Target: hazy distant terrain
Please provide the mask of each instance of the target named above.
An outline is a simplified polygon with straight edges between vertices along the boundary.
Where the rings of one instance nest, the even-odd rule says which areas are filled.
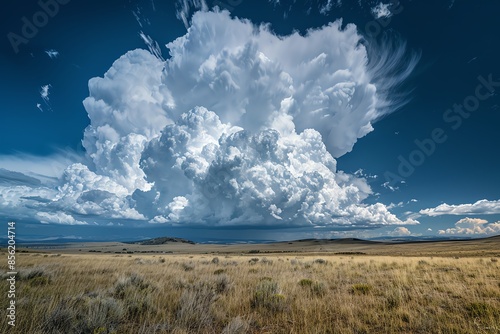
[[[354,239],[320,240],[305,240],[259,244],[233,244],[229,245],[211,244],[196,244],[186,239],[164,237],[133,243],[112,242],[92,243],[42,244],[32,246],[31,250],[67,253],[83,253],[87,252],[100,253],[159,253],[194,254],[215,253],[228,254],[251,253],[249,254],[284,253],[297,252],[334,254],[339,253],[354,253],[370,255],[409,256],[500,256],[500,236],[487,238],[467,240],[455,240],[416,242],[379,242]]]

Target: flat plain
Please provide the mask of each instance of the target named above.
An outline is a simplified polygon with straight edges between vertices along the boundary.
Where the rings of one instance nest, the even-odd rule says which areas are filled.
[[[373,243],[354,239],[334,240],[309,240],[257,245],[209,245],[172,242],[160,245],[147,245],[108,243],[57,245],[17,250],[16,327],[10,328],[4,318],[0,327],[1,333],[224,333],[500,333],[500,236],[479,240],[402,243]],[[4,278],[0,284],[3,295],[8,291],[8,283]],[[3,311],[8,307],[6,298],[2,298],[0,304]],[[6,257],[5,247],[1,254]]]

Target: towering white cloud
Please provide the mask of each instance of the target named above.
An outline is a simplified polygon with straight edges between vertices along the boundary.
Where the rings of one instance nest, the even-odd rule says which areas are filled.
[[[372,123],[383,115],[384,110],[376,108],[381,104],[385,104],[385,96],[377,94],[377,88],[372,82],[372,75],[367,65],[367,50],[360,44],[361,38],[353,24],[341,29],[341,21],[337,21],[321,29],[311,30],[304,36],[297,33],[285,37],[275,36],[266,25],[256,27],[246,20],[231,19],[228,12],[198,12],[193,17],[191,26],[186,34],[168,45],[171,56],[166,65],[164,83],[174,98],[174,110],[179,114],[200,105],[217,112],[221,120],[254,131],[270,126],[270,114],[280,109],[281,103],[287,99],[288,108],[287,112],[293,119],[298,132],[311,127],[320,132],[327,147],[334,157],[338,157],[350,151],[357,140],[373,130]],[[393,62],[385,71],[394,71],[398,64]],[[394,50],[396,58],[401,58],[400,50]],[[390,82],[392,78],[386,78],[386,82]]]
[[[150,142],[143,155],[142,167],[155,186],[152,191],[155,195],[154,205],[158,208],[158,214],[152,222],[168,222],[174,224],[192,223],[218,225],[284,225],[337,226],[364,226],[398,224],[403,224],[381,204],[366,206],[360,203],[372,192],[365,180],[336,171],[336,161],[326,149],[319,133],[311,128],[298,134],[293,131],[284,136],[274,129],[268,129],[253,133],[223,124],[215,113],[202,108],[196,108],[180,117],[178,124],[167,126],[160,137]]]
[[[48,223],[71,224],[91,222],[93,218],[140,220],[177,225],[195,224],[225,226],[231,225],[276,226],[312,226],[358,228],[419,223],[413,220],[401,221],[379,202],[369,205],[362,203],[372,192],[364,178],[337,170],[336,158],[350,151],[358,139],[373,130],[372,123],[388,112],[387,83],[380,92],[376,83],[384,73],[383,66],[369,67],[367,52],[354,25],[342,26],[340,20],[302,35],[277,36],[265,25],[256,26],[247,20],[231,18],[228,12],[205,12],[195,13],[186,34],[168,44],[170,58],[166,60],[145,50],[130,51],[118,59],[102,78],[94,78],[89,81],[89,97],[83,102],[91,123],[84,131],[83,142],[89,161],[70,164],[57,181],[57,186],[26,184],[0,187],[0,205],[26,209],[34,218]],[[408,69],[396,78],[390,74],[385,83],[398,82],[413,69],[411,61]],[[397,74],[398,61],[392,60],[387,71]],[[383,53],[374,64],[391,57]],[[398,48],[393,56],[400,60],[402,53]],[[204,8],[204,0],[197,4]]]
[[[130,194],[137,189],[144,190],[150,189],[150,185],[144,180],[144,173],[139,167],[140,156],[146,142],[158,135],[163,127],[170,122],[163,106],[169,103],[169,97],[163,90],[161,79],[164,63],[147,51],[141,50],[135,50],[128,53],[117,60],[103,78],[94,78],[89,81],[90,96],[84,101],[84,105],[90,119],[90,125],[85,129],[83,145],[94,164],[96,172],[111,178],[127,189]]]

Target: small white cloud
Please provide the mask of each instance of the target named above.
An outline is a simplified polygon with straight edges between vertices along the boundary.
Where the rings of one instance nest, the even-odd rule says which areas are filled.
[[[404,227],[396,227],[393,231],[389,233],[392,236],[409,236],[412,234],[410,230],[408,228]]]
[[[488,224],[488,221],[483,219],[466,217],[466,218],[461,219],[455,223],[455,227],[444,230],[439,230],[439,234],[446,235],[492,235],[500,233],[500,221],[494,223]]]
[[[428,228],[427,231],[431,232],[434,231],[430,228]]]
[[[420,222],[413,218],[407,218],[404,222],[405,225],[419,225],[420,223]]]
[[[50,84],[46,84],[48,85],[41,86],[40,95],[44,101],[49,102],[49,94],[50,94],[49,90],[51,87],[51,85]]]
[[[149,221],[149,223],[154,224],[161,224],[168,223],[169,221],[166,217],[162,216],[158,215],[160,216],[155,216],[154,218]]]
[[[49,110],[51,110],[50,99],[49,94],[50,96],[50,91],[49,91],[52,86],[49,84],[41,86],[40,92],[40,96],[45,104]],[[41,110],[43,111],[40,104],[37,104],[37,107]]]
[[[366,174],[364,170],[362,169],[358,169],[358,170],[354,172],[354,174],[355,176],[364,178],[369,179],[375,179],[379,176],[376,175]]]
[[[333,6],[340,7],[342,4],[342,0],[327,0],[327,2],[323,5],[320,8],[320,13],[324,15],[327,15],[331,10]]]
[[[59,56],[59,52],[57,50],[51,49],[50,50],[46,50],[45,53],[50,57],[48,58],[55,59]]]
[[[394,192],[394,191],[399,190],[399,187],[393,186],[389,183],[391,182],[386,182],[382,184],[383,187]]]
[[[380,3],[371,9],[373,15],[376,19],[385,18],[392,16],[392,13],[389,8],[390,4],[383,4],[381,1]]]
[[[396,204],[395,203],[391,203],[386,207],[390,210],[394,208],[401,207],[405,204],[402,202],[400,202]]]
[[[438,206],[434,208],[430,208],[426,209],[420,211],[421,214],[430,216],[451,215],[481,215],[500,214],[500,200],[494,200],[492,201],[484,199],[471,204],[449,205],[445,203]]]

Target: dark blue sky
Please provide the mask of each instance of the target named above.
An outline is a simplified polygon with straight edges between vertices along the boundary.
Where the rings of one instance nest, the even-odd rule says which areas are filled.
[[[468,218],[486,221],[472,223],[482,227],[500,220],[500,177],[498,170],[500,159],[500,101],[498,97],[499,86],[465,118],[446,112],[476,93],[476,87],[482,83],[478,76],[500,83],[499,44],[500,28],[497,23],[500,3],[492,1],[471,2],[446,0],[438,1],[400,1],[400,10],[385,21],[376,21],[370,10],[380,1],[345,1],[322,14],[320,10],[326,1],[244,1],[226,1],[233,16],[250,19],[254,24],[269,23],[277,35],[288,35],[295,31],[303,33],[311,28],[318,28],[341,17],[344,24],[355,23],[360,33],[366,35],[368,27],[380,27],[380,33],[366,37],[369,43],[380,43],[386,35],[406,41],[408,51],[420,54],[420,60],[410,76],[391,94],[405,94],[409,101],[403,107],[373,124],[374,131],[357,141],[352,151],[337,159],[337,168],[351,174],[362,168],[367,180],[374,193],[363,202],[369,204],[379,202],[391,207],[390,211],[402,220],[415,217],[421,224],[407,227],[413,235],[436,234],[438,230],[461,227],[454,224],[461,219]],[[112,0],[103,2],[74,0],[59,6],[58,12],[15,52],[8,38],[9,33],[22,34],[23,16],[31,20],[42,9],[37,2],[23,0],[3,5],[0,27],[4,36],[0,45],[0,66],[2,73],[0,96],[2,103],[0,130],[0,168],[15,170],[11,161],[18,156],[26,160],[65,154],[70,160],[72,151],[83,156],[83,130],[91,123],[82,102],[89,95],[88,80],[94,77],[102,77],[116,59],[130,50],[147,47],[138,34],[142,31],[160,44],[164,56],[169,54],[165,44],[187,33],[184,25],[176,16],[176,1],[136,1]],[[25,223],[21,228],[28,236],[73,235],[97,236],[104,227],[45,225],[31,219],[7,214],[0,217],[19,220]],[[485,198],[492,210],[472,209],[461,214],[422,215],[419,211],[446,203],[452,205],[472,204]],[[123,222],[123,226],[106,228],[115,229],[116,237],[132,235],[148,236],[175,233],[157,226],[153,228],[142,222]],[[434,130],[440,128],[447,141],[435,145],[432,154],[421,156],[415,142],[431,138]],[[423,162],[407,175],[399,175],[400,157],[410,161],[412,155],[423,157]],[[262,230],[251,237],[279,239],[281,235],[294,235],[288,229]],[[350,233],[361,236],[393,233],[394,226],[365,230],[354,229]],[[182,236],[195,238],[204,233],[197,229],[183,229],[176,232]],[[215,229],[214,235],[237,237],[240,229],[233,228],[226,232]],[[50,85],[49,105],[45,103],[40,95],[41,86]],[[49,50],[57,50],[59,56],[52,59],[45,53]],[[396,175],[397,181],[387,183]],[[456,118],[446,120],[446,115]]]

